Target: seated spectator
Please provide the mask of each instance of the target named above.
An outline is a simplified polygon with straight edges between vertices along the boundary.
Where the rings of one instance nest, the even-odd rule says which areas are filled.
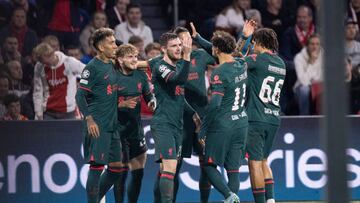
[[[145,60],[146,57],[144,47],[144,42],[142,38],[138,36],[134,35],[129,38],[129,42],[128,43],[136,47],[139,55],[138,54],[139,60]]]
[[[349,18],[353,20],[353,21],[357,23],[357,30],[359,30],[360,26],[360,0],[349,0],[348,15],[347,13],[348,17]]]
[[[116,38],[124,43],[128,43],[131,36],[135,35],[140,37],[143,39],[145,47],[149,43],[153,42],[153,35],[151,29],[141,20],[142,16],[140,5],[136,4],[129,4],[126,11],[127,21],[116,26],[115,29],[115,36]]]
[[[145,48],[146,60],[147,58],[147,60],[155,57],[160,55],[161,53],[161,45],[159,43],[153,42],[154,43],[149,43]]]
[[[215,24],[216,29],[221,30],[228,32],[234,36],[236,36],[238,32],[240,32],[241,31],[246,19],[245,13],[245,9],[241,7],[243,0],[233,0],[233,2],[231,5],[227,7],[217,16]]]
[[[35,66],[34,75],[34,85],[33,96],[35,116],[35,120],[71,119],[75,119],[75,106],[76,108],[75,96],[77,87],[76,78],[82,71],[85,65],[73,57],[66,56],[66,55],[59,51],[54,51],[51,46],[45,43],[40,43],[34,50],[34,57],[37,62]]]
[[[82,61],[83,54],[82,53],[79,47],[75,46],[71,46],[71,45],[67,47],[66,46],[65,53],[66,55],[71,56],[77,59],[77,60]]]
[[[18,61],[15,60],[7,62],[6,67],[7,67],[7,71],[10,81],[9,80],[10,83],[9,92],[18,96],[19,97],[20,97],[28,93],[30,89],[30,86],[25,85],[22,81],[23,77],[23,72],[21,63]]]
[[[128,5],[130,2],[130,0],[116,0],[115,5],[111,8],[106,11],[106,13],[108,17],[109,27],[113,29],[119,24],[120,24],[126,21],[126,9]]]
[[[18,42],[18,50],[24,58],[31,58],[31,53],[33,48],[36,46],[38,39],[36,34],[35,31],[28,27],[26,23],[26,11],[22,8],[16,8],[13,12],[11,20],[9,25],[0,30],[0,43],[3,44],[7,36],[14,36],[17,38]]]
[[[297,77],[297,81],[294,86],[294,90],[298,100],[299,106],[299,111],[300,115],[310,115],[310,94],[311,86],[317,83],[322,82],[323,73],[322,66],[322,58],[323,60],[322,52],[320,44],[320,39],[319,35],[315,34],[309,37],[309,39],[306,46],[296,55],[294,60]]]
[[[18,50],[18,41],[16,37],[12,36],[8,36],[6,37],[1,50],[0,62],[3,63],[7,63],[8,61],[15,60],[21,61],[22,60],[22,56],[20,52]]]
[[[305,47],[310,36],[315,33],[315,26],[313,22],[313,18],[311,9],[309,7],[305,6],[300,6],[297,11],[296,25],[287,29],[283,35],[281,43],[280,52],[280,54],[286,59],[284,60],[293,61],[295,55],[300,52],[303,47]]]
[[[42,40],[42,42],[49,44],[55,51],[60,51],[60,43],[58,38],[54,35],[49,35],[45,36]]]
[[[38,10],[36,6],[36,3],[28,0],[13,0],[11,1],[12,5],[12,10],[19,7],[24,9],[26,11],[27,25],[33,29],[38,33],[39,29],[38,29],[40,25],[39,25],[38,21],[39,15]]]
[[[355,39],[358,33],[357,24],[355,21],[349,20],[346,22],[345,33],[345,52],[346,54],[350,59],[352,63],[352,66],[355,67],[359,64],[360,64],[360,42],[356,41]]]
[[[360,65],[356,66],[357,67],[352,67],[350,58],[347,58],[346,63],[346,68],[345,81],[347,82],[349,89],[350,95],[349,100],[350,104],[349,109],[350,114],[355,114],[360,115]]]
[[[269,28],[273,29],[276,33],[279,39],[281,39],[284,32],[294,21],[294,15],[293,17],[287,8],[282,6],[283,4],[283,0],[267,0],[267,4],[266,9],[261,12],[263,21],[263,26]]]
[[[5,116],[4,114],[3,120],[8,121],[23,121],[28,120],[28,118],[21,114],[21,108],[20,99],[17,95],[13,94],[8,94],[4,99],[4,105],[5,105],[7,110]]]
[[[6,112],[6,108],[4,104],[4,99],[7,94],[8,96],[9,90],[9,79],[5,76],[0,74],[0,120],[2,119]]]
[[[104,11],[98,11],[93,14],[93,16],[92,21],[87,25],[81,33],[79,38],[83,53],[88,54],[90,54],[91,50],[91,45],[89,44],[89,40],[93,32],[98,29],[103,27],[107,27],[107,17]]]

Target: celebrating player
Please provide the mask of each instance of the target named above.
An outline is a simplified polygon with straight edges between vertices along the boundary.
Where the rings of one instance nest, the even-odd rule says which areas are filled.
[[[86,121],[87,130],[85,131],[84,154],[85,160],[90,164],[90,168],[86,185],[87,197],[89,203],[99,203],[101,194],[105,194],[110,187],[119,177],[119,167],[121,167],[121,150],[120,137],[115,132],[117,121],[117,113],[116,74],[111,60],[115,57],[116,46],[114,34],[112,30],[107,28],[102,28],[97,30],[93,34],[93,44],[97,51],[97,55],[87,64],[82,73],[80,82],[76,97],[77,104]],[[107,170],[101,175],[106,163],[108,166]]]
[[[174,176],[176,172],[177,164],[177,160],[181,153],[183,117],[184,106],[185,101],[184,96],[184,85],[187,80],[190,64],[190,56],[192,43],[192,39],[188,36],[182,43],[176,34],[170,33],[163,33],[160,38],[160,42],[164,56],[162,60],[158,62],[153,70],[153,76],[154,91],[158,104],[158,106],[154,113],[151,125],[151,128],[155,142],[156,161],[160,162],[160,176],[156,181],[154,190],[155,196],[155,202],[173,203],[174,180]],[[156,192],[160,190],[160,195]],[[161,201],[159,198],[161,195]]]
[[[136,203],[140,192],[142,179],[146,160],[146,154],[147,148],[143,128],[141,124],[140,110],[140,97],[143,96],[146,102],[151,109],[155,109],[156,105],[155,99],[150,91],[149,84],[145,72],[137,70],[138,54],[136,47],[129,45],[120,45],[116,52],[116,64],[118,76],[118,132],[121,136],[123,153],[122,162],[129,165],[131,172],[131,179],[128,183],[128,188],[127,192],[128,198],[128,202],[132,203]],[[114,186],[115,202],[119,203],[123,202],[125,183],[127,172],[127,165],[123,169],[123,176]]]
[[[236,45],[235,39],[229,34],[221,31],[215,33],[211,40],[213,45],[212,48],[213,55],[219,59],[219,67],[213,70],[210,83],[212,94],[210,103],[207,109],[199,135],[199,139],[205,146],[205,170],[209,179],[212,184],[225,198],[226,203],[240,202],[239,198],[237,195],[239,188],[239,174],[240,162],[245,152],[245,148],[248,125],[248,119],[245,110],[245,105],[247,81],[247,76],[244,61],[236,61],[232,55]],[[217,166],[224,166],[227,172],[228,182],[226,185],[224,178],[217,169]]]
[[[252,42],[254,45],[254,54],[245,58],[248,65],[249,85],[249,99],[247,103],[247,110],[249,117],[249,128],[247,144],[246,148],[249,155],[249,166],[251,183],[254,197],[256,203],[264,203],[266,198],[267,203],[274,203],[274,189],[272,172],[266,161],[270,153],[277,130],[280,124],[280,96],[286,73],[286,68],[283,60],[277,55],[278,45],[277,34],[271,29],[265,28],[259,29],[252,33],[254,29],[252,23],[243,29],[250,29],[250,32],[247,31],[243,33],[248,33],[245,37],[252,35]]]

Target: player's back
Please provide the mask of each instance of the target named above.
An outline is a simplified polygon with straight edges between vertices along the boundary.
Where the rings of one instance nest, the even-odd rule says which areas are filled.
[[[225,63],[221,65],[216,69],[214,71],[211,78],[211,82],[212,94],[219,94],[223,96],[220,107],[217,110],[215,119],[211,126],[209,130],[213,130],[216,131],[220,129],[224,129],[240,128],[248,125],[248,121],[247,116],[245,109],[246,92],[247,84],[247,74],[244,63],[243,61],[235,61],[233,62]]]
[[[249,94],[247,104],[247,112],[249,117],[249,121],[253,121],[269,123],[273,124],[278,125],[280,121],[280,95],[281,91],[285,78],[286,72],[286,68],[284,62],[278,55],[271,53],[266,52],[264,53],[251,55],[245,58],[248,66],[249,86],[248,90]]]

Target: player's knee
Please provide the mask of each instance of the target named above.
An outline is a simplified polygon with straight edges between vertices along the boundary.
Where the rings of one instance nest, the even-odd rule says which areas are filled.
[[[108,166],[113,167],[123,167],[128,165],[128,164],[120,162],[112,162],[108,164]]]

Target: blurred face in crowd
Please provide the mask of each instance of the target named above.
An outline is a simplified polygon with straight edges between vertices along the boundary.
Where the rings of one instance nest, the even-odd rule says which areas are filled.
[[[96,29],[103,27],[106,27],[107,23],[107,17],[104,13],[98,12],[94,14],[93,25]]]
[[[172,61],[176,61],[181,59],[182,57],[182,44],[180,39],[178,38],[167,41],[167,46],[162,48],[164,53],[168,55],[168,56]]]
[[[133,44],[137,49],[139,53],[144,53],[144,43],[145,42],[141,41],[140,42]]]
[[[355,23],[351,23],[351,24],[346,25],[345,34],[346,40],[350,40],[348,41],[354,40],[357,34],[357,25]]]
[[[127,6],[130,2],[130,0],[118,0],[116,4],[116,7],[120,14],[125,14],[126,12],[126,8]]]
[[[11,117],[16,118],[20,115],[21,109],[20,101],[16,101],[18,102],[13,102],[9,104],[7,108],[7,112],[9,113]]]
[[[13,53],[17,51],[18,49],[18,41],[16,37],[7,37],[5,41],[3,47],[4,45],[4,50],[7,52]]]
[[[107,37],[99,43],[98,47],[103,56],[104,56],[109,59],[115,59],[115,55],[117,47],[117,46],[115,42],[115,38],[114,36],[111,36]]]
[[[148,59],[153,58],[160,55],[161,53],[162,52],[158,49],[154,49],[150,50],[147,54],[147,57]]]
[[[14,11],[12,18],[12,22],[14,26],[18,28],[22,28],[22,27],[26,26],[26,13],[25,11],[21,9],[18,9]]]
[[[138,57],[138,52],[135,52],[126,54],[122,57],[118,57],[118,60],[122,67],[124,67],[126,69],[135,70],[137,69]]]
[[[0,78],[0,98],[2,98],[8,94],[9,90],[9,80],[6,78]]]
[[[7,63],[7,67],[9,71],[9,73],[12,79],[17,80],[22,80],[23,76],[23,73],[21,63],[17,61],[11,61]]]
[[[297,19],[296,24],[303,30],[307,30],[312,22],[312,17],[310,13],[311,12],[309,8],[307,7],[300,7],[297,12]]]
[[[268,5],[272,7],[273,8],[280,10],[282,6],[282,0],[267,0]]]
[[[312,37],[311,39],[310,37],[307,47],[307,49],[309,53],[316,52],[317,54],[320,50],[320,41],[319,37]]]
[[[140,8],[136,7],[132,8],[131,8],[127,14],[127,19],[130,24],[131,25],[135,26],[139,24],[141,20],[142,15],[141,12]]]
[[[351,0],[351,4],[353,8],[357,10],[358,9],[360,9],[360,0]]]
[[[60,45],[58,40],[49,40],[48,43],[55,51],[60,51]]]
[[[71,48],[73,49],[68,49],[67,51],[67,55],[70,56],[71,56],[79,60],[81,60],[82,55],[80,49],[78,48]]]
[[[42,55],[41,58],[41,63],[42,63],[49,66],[55,66],[58,62],[59,59],[58,58],[55,54],[55,53],[54,49],[53,51],[47,54]]]
[[[251,9],[251,0],[237,0],[236,2],[239,7],[245,10]]]

